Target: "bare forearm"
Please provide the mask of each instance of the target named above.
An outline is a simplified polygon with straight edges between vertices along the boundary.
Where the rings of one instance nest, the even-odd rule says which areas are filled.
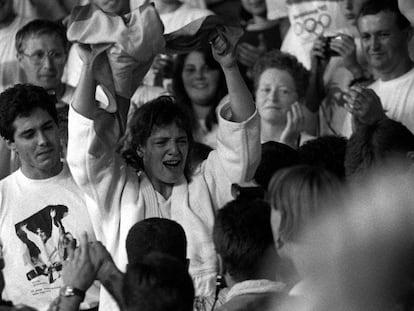
[[[111,294],[119,306],[122,307],[123,303],[122,291],[123,279],[124,276],[122,272],[118,270],[116,266],[112,263],[106,263],[100,270],[98,274],[98,278],[107,291]]]
[[[81,76],[73,98],[72,107],[80,114],[87,118],[92,119],[96,112],[97,108],[95,101],[96,82],[93,76],[92,66],[88,64],[84,64],[82,68]]]
[[[246,120],[254,113],[255,109],[254,101],[250,92],[245,82],[240,73],[239,69],[237,65],[227,68],[223,68],[227,84],[232,112],[232,121],[241,122]]]

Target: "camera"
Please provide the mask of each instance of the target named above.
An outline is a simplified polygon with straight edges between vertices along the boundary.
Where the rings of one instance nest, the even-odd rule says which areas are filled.
[[[333,56],[339,56],[339,54],[335,51],[333,51],[330,47],[330,43],[334,40],[342,40],[342,39],[341,35],[334,35],[336,36],[331,36],[323,37],[324,42],[325,58],[329,58]]]

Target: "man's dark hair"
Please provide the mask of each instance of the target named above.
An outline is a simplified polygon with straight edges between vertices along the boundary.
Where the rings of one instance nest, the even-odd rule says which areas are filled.
[[[262,155],[260,163],[257,169],[254,177],[256,182],[263,188],[261,189],[267,190],[270,180],[274,174],[276,172],[281,169],[299,164],[300,162],[298,151],[285,144],[272,141],[270,141],[262,144]]]
[[[180,261],[173,257],[164,254],[156,253],[151,253],[139,262],[132,264],[128,264],[124,279],[122,291],[123,299],[125,306],[125,310],[130,311],[193,311],[194,289],[192,281],[185,265]]]
[[[375,15],[381,12],[388,11],[394,13],[396,17],[396,21],[397,25],[400,29],[406,29],[410,27],[410,23],[406,17],[402,14],[399,9],[397,0],[370,0],[362,5],[358,18],[359,19],[364,16],[369,15]]]
[[[216,250],[222,259],[225,271],[229,273],[235,281],[239,282],[248,279],[254,279],[259,268],[260,260],[269,247],[274,247],[274,242],[270,222],[270,207],[265,201],[257,199],[251,200],[242,199],[244,200],[234,200],[226,204],[223,208],[218,211],[213,230],[213,237]]]
[[[56,107],[56,100],[55,96],[50,95],[41,87],[28,84],[18,84],[5,90],[4,92],[0,94],[0,134],[3,138],[12,142],[14,141],[14,135],[15,129],[13,125],[14,120],[19,117],[29,117],[33,112],[37,108],[44,110],[52,117],[54,121],[58,124],[58,121]]]
[[[329,135],[327,136],[323,136],[307,142],[298,149],[299,155],[303,164],[307,164],[313,166],[319,166],[329,171],[335,175],[341,180],[345,180],[345,165],[344,167],[347,139],[343,137]]]
[[[387,118],[370,125],[361,126],[351,137],[348,142],[347,147],[345,161],[345,166],[347,177],[357,173],[363,173],[375,165],[380,164],[389,159],[401,158],[405,158],[408,152],[414,150],[414,134],[409,131],[405,126],[398,122]]]
[[[38,37],[44,35],[54,36],[58,37],[61,41],[65,54],[69,49],[69,44],[68,40],[66,36],[66,31],[63,25],[59,23],[47,20],[36,19],[28,23],[24,26],[16,33],[15,40],[15,46],[18,53],[23,53],[24,44],[27,40],[34,37]]]
[[[126,241],[126,249],[129,263],[132,264],[140,261],[147,255],[152,252],[158,252],[170,255],[186,265],[187,261],[186,252],[187,242],[185,233],[181,225],[172,220],[161,218],[148,218],[138,222],[129,230]]]

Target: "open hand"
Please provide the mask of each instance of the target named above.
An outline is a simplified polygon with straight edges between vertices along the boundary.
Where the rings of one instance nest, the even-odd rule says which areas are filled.
[[[300,134],[305,128],[305,115],[302,106],[296,101],[291,107],[291,109],[287,113],[287,123],[285,128],[281,135],[280,140],[281,142],[286,144],[294,148],[298,148],[297,144]]]

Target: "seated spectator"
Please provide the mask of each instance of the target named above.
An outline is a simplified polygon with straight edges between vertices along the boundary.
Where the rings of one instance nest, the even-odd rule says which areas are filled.
[[[31,84],[43,87],[50,94],[56,96],[57,102],[56,106],[58,113],[58,117],[60,126],[62,143],[65,148],[67,144],[67,132],[68,108],[74,92],[73,88],[66,84],[62,83],[62,77],[69,47],[69,45],[64,27],[60,24],[45,20],[34,20],[23,27],[16,33],[16,49],[19,62],[25,73],[26,81]]]
[[[4,299],[10,300],[15,304],[24,304],[45,311],[53,299],[57,296],[62,285],[62,264],[68,257],[68,248],[78,241],[81,232],[87,232],[91,240],[95,239],[92,223],[85,205],[85,199],[81,190],[76,184],[66,163],[62,160],[55,98],[50,96],[43,88],[27,84],[18,84],[0,94],[0,134],[7,142],[8,147],[16,152],[21,162],[21,168],[0,181],[0,243],[5,265],[4,274],[6,285],[3,295]],[[98,306],[99,285],[95,284],[88,292],[81,309],[88,309]]]
[[[276,281],[276,272],[278,257],[273,239],[270,223],[270,207],[265,201],[257,200],[235,200],[226,204],[217,214],[213,231],[214,243],[221,263],[220,274],[224,276],[225,282],[229,288],[225,303],[215,310],[272,310],[277,300],[283,300],[285,285]]]
[[[124,279],[122,291],[124,300],[124,310],[129,311],[163,311],[167,310],[192,311],[194,298],[194,287],[186,266],[183,262],[174,257],[159,253],[151,253],[139,261],[133,264],[128,264]]]
[[[304,131],[306,126],[306,117],[310,117],[304,107],[303,102],[305,97],[308,81],[308,72],[297,60],[294,56],[274,50],[266,53],[256,63],[253,70],[256,106],[261,117],[261,142],[275,141],[287,144],[293,148],[297,148],[305,139]]]
[[[174,68],[172,89],[179,105],[189,114],[192,124],[194,141],[203,143],[213,148],[217,147],[217,115],[216,108],[220,102],[227,93],[226,81],[219,64],[214,59],[209,46],[206,46],[204,49],[178,56],[175,62]]]
[[[364,175],[376,168],[381,167],[393,160],[403,160],[407,161],[409,153],[414,151],[414,134],[408,130],[405,126],[398,122],[386,118],[369,125],[365,125],[358,128],[351,137],[347,145],[345,162],[346,176],[353,177],[360,175]],[[409,161],[405,167],[406,170],[410,162]]]
[[[312,289],[312,280],[304,279],[304,270],[307,266],[307,261],[306,256],[303,256],[306,245],[304,242],[303,232],[305,228],[321,215],[333,209],[333,205],[329,204],[331,199],[339,200],[339,192],[341,188],[341,183],[334,175],[319,167],[303,166],[296,166],[281,170],[274,175],[269,186],[269,197],[272,208],[271,213],[271,223],[274,239],[279,253],[282,258],[293,263],[294,271],[281,271],[281,273],[286,279],[285,283],[289,285],[297,284],[290,291],[291,295],[307,297]]]
[[[370,0],[363,5],[358,20],[358,28],[361,34],[363,48],[365,55],[377,78],[375,82],[369,86],[379,97],[386,114],[390,118],[401,123],[405,126],[412,132],[414,132],[414,108],[412,99],[414,92],[414,74],[413,63],[409,56],[408,45],[411,34],[410,22],[401,14],[398,8],[397,1],[377,0]],[[358,92],[352,92],[348,95],[358,101],[363,101]],[[382,33],[387,33],[387,40],[383,40],[378,35]],[[350,108],[351,114],[356,109]]]
[[[344,12],[347,22],[344,27],[335,31],[333,35],[329,36],[321,36],[315,39],[311,52],[311,72],[306,104],[310,110],[316,112],[319,110],[320,120],[319,128],[321,135],[340,135],[348,137],[351,135],[351,129],[347,126],[346,119],[348,113],[345,108],[342,96],[344,91],[350,86],[356,84],[366,85],[372,83],[373,79],[371,70],[363,53],[360,34],[357,27],[357,18],[360,12],[362,5],[369,0],[345,0]]]
[[[15,44],[15,50],[19,64],[25,75],[25,80],[31,84],[42,87],[47,90],[49,94],[56,97],[57,101],[56,106],[58,114],[60,137],[63,150],[62,157],[64,157],[67,144],[67,130],[68,110],[69,104],[74,92],[73,88],[61,82],[69,46],[64,28],[62,25],[46,20],[34,20],[25,25],[16,33]],[[0,163],[3,173],[0,177],[4,177],[18,169],[20,164],[16,155],[9,149],[9,154],[5,151]],[[0,141],[0,144],[4,145],[5,141]]]
[[[188,155],[192,146],[192,131],[188,117],[170,97],[163,96],[137,109],[128,126],[130,138],[128,152],[123,153],[125,160],[116,152],[122,132],[114,115],[99,109],[95,102],[96,83],[93,76],[91,55],[85,50],[82,79],[76,90],[69,116],[69,127],[68,162],[77,181],[90,199],[88,209],[94,222],[97,236],[106,246],[120,269],[124,269],[127,263],[127,257],[124,245],[128,230],[138,221],[152,217],[160,217],[174,220],[184,227],[188,241],[189,270],[194,280],[196,296],[206,300],[213,296],[217,265],[216,256],[211,234],[216,210],[231,199],[231,184],[247,182],[252,179],[260,157],[259,121],[252,98],[239,72],[233,53],[234,48],[227,39],[218,36],[212,41],[213,57],[220,63],[228,84],[230,103],[223,106],[219,114],[218,146],[201,165],[201,169],[193,174],[188,173],[189,166]]]
[[[333,136],[323,136],[307,142],[298,149],[299,154],[301,161],[301,163],[313,166],[318,166],[323,168],[330,172],[343,181],[345,180],[345,157],[347,145],[347,139],[343,137]]]
[[[289,26],[289,20],[285,17],[278,19],[268,20],[266,17],[267,10],[265,0],[260,0],[253,2],[249,0],[242,0],[241,2],[243,9],[253,17],[247,21],[244,34],[239,41],[237,48],[237,58],[241,66],[242,73],[244,74],[246,80],[250,82],[249,85],[253,86],[252,79],[252,73],[251,71],[256,61],[266,52],[275,49],[279,49],[283,39]]]
[[[262,144],[262,153],[261,160],[259,166],[256,171],[255,176],[255,180],[266,192],[270,181],[273,175],[278,171],[284,168],[300,164],[300,159],[298,151],[284,144],[272,141],[267,142]]]

